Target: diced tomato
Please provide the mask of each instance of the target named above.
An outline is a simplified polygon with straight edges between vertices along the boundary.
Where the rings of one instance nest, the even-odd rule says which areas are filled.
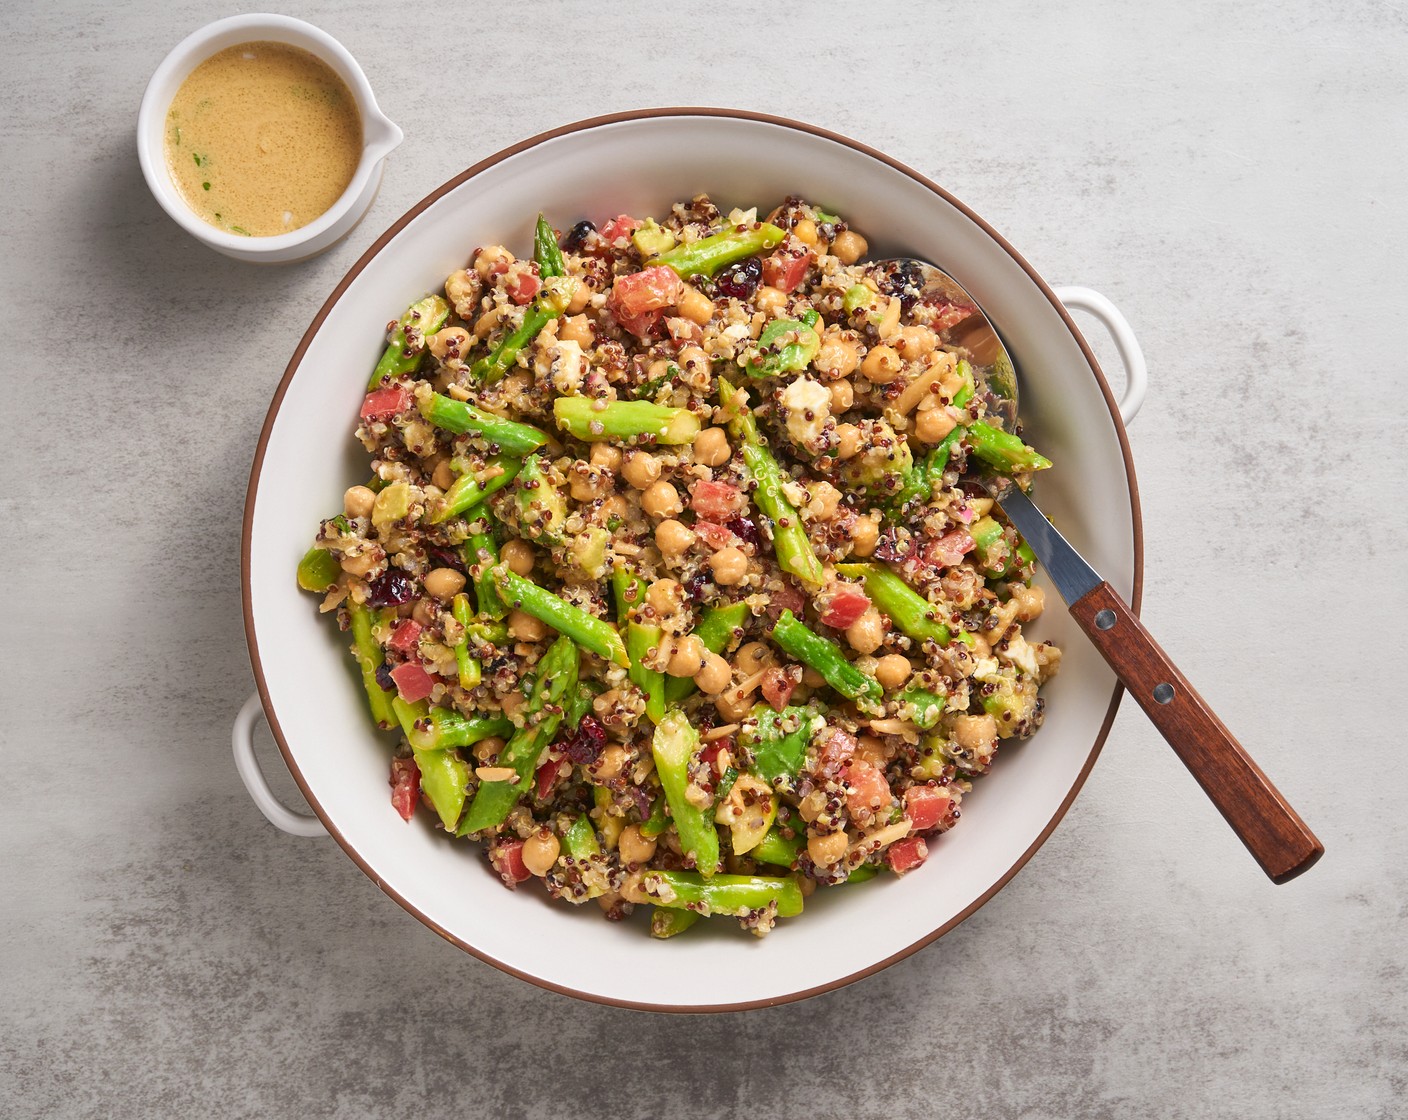
[[[694,532],[711,548],[716,550],[735,545],[738,541],[736,535],[724,525],[705,520],[696,520],[693,526]]]
[[[952,566],[960,563],[965,554],[975,549],[975,541],[966,529],[955,529],[924,546],[923,555],[928,562],[936,566]]]
[[[396,686],[400,696],[406,703],[414,703],[429,696],[433,690],[435,681],[418,662],[409,661],[389,671]]]
[[[919,866],[928,858],[928,845],[923,837],[913,836],[896,841],[886,849],[885,858],[888,865],[896,874],[903,874]]]
[[[845,630],[858,620],[872,605],[861,585],[837,581],[832,584],[823,592],[819,602],[820,611],[819,619],[822,624],[837,629]]]
[[[542,286],[541,279],[528,268],[524,267],[511,276],[506,286],[506,290],[514,303],[521,306],[527,304],[535,297]]]
[[[741,510],[743,505],[742,491],[735,485],[708,480],[701,480],[695,483],[692,491],[691,508],[701,517],[716,521],[727,520]]]
[[[545,800],[557,782],[571,772],[571,763],[564,759],[546,761],[537,770],[535,775],[536,787],[536,795],[539,800]]]
[[[403,819],[407,821],[411,820],[419,797],[420,773],[417,765],[413,758],[393,758],[391,766],[390,783],[392,787],[391,802],[393,806]]]
[[[700,752],[700,761],[715,773],[721,775],[722,771],[718,764],[723,745],[721,741],[715,740],[702,748]]]
[[[531,876],[522,858],[523,840],[516,839],[501,841],[490,847],[488,854],[492,866],[508,889],[515,889],[518,883],[528,880]]]
[[[812,261],[812,254],[810,250],[797,250],[784,247],[777,250],[763,262],[763,282],[786,293],[794,291],[802,282]]]
[[[801,673],[799,667],[793,666],[785,670],[778,667],[772,667],[765,671],[761,686],[763,696],[776,712],[780,712],[786,707],[794,690],[800,682]]]
[[[599,233],[608,243],[613,243],[622,238],[628,238],[633,231],[641,226],[642,222],[628,215],[621,214],[605,222],[600,228]]]
[[[844,767],[843,776],[848,788],[847,807],[852,817],[858,821],[868,820],[877,810],[889,804],[891,797],[890,787],[882,772],[869,762],[853,760]]]
[[[397,385],[372,391],[366,395],[360,413],[361,419],[369,421],[380,421],[387,420],[407,410],[411,402],[411,395],[404,387]]]
[[[951,807],[951,799],[946,788],[926,785],[912,787],[904,792],[905,816],[912,822],[912,829],[916,834],[933,830],[942,824]]]
[[[397,627],[388,643],[389,648],[393,649],[403,654],[408,654],[417,648],[422,628],[421,624],[413,619],[405,619]]]
[[[670,268],[662,267],[646,268],[639,272],[619,277],[615,280],[608,301],[608,306],[619,323],[638,337],[644,338],[656,329],[666,309],[674,305],[683,294],[684,284]]]
[[[947,301],[940,301],[934,305],[938,313],[931,324],[933,330],[940,333],[950,329],[971,316],[977,309],[971,305],[959,304]]]

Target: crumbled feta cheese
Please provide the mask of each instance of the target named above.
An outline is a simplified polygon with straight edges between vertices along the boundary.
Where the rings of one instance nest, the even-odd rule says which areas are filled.
[[[823,441],[825,423],[830,417],[831,394],[820,382],[808,377],[799,377],[785,388],[780,395],[780,402],[788,414],[786,421],[789,438],[798,447],[813,448]]]

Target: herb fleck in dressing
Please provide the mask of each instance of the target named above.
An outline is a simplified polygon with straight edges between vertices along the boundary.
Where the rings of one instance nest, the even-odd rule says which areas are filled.
[[[228,47],[200,64],[185,80],[168,109],[165,152],[169,174],[187,205],[207,223],[242,235],[269,236],[290,232],[312,222],[334,204],[351,180],[362,153],[362,125],[351,90],[331,68],[307,51],[281,43],[255,42]]]

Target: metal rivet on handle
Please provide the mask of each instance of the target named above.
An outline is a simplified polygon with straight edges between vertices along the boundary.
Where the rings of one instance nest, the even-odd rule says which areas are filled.
[[[1166,704],[1170,703],[1174,696],[1175,692],[1174,687],[1170,684],[1166,682],[1157,685],[1153,691],[1154,699],[1161,704]]]
[[[1103,609],[1096,614],[1094,618],[1094,622],[1097,628],[1103,631],[1111,629],[1116,623],[1116,613],[1109,609]]]

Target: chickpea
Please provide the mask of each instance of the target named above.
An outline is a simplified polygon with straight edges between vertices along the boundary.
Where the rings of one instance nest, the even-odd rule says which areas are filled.
[[[618,448],[609,443],[603,442],[594,442],[591,447],[590,462],[592,466],[615,472],[619,470],[622,460],[622,453]]]
[[[841,492],[829,482],[822,480],[813,488],[811,501],[808,506],[817,518],[824,521],[829,520],[834,517],[841,499]]]
[[[1022,622],[1030,621],[1040,616],[1044,610],[1044,589],[1038,586],[1028,587],[1017,585],[1012,588],[1012,599],[1018,604],[1015,617]]]
[[[709,563],[715,582],[721,586],[733,586],[741,582],[747,576],[748,560],[745,554],[736,547],[727,547],[716,552],[710,559]]]
[[[751,713],[755,704],[753,694],[744,692],[736,688],[730,688],[726,685],[720,690],[720,694],[713,696],[716,710],[720,716],[729,722],[738,722],[748,717]],[[707,689],[700,683],[701,691],[708,693]],[[700,681],[698,674],[695,679],[698,685]]]
[[[431,482],[442,490],[448,490],[453,484],[455,476],[448,459],[441,459],[435,466],[431,475]]]
[[[707,353],[698,346],[691,345],[683,347],[679,354],[677,364],[681,369],[699,372],[709,372],[712,363]]]
[[[645,490],[641,500],[642,508],[649,514],[656,517],[670,517],[683,511],[683,505],[678,492],[670,482],[658,481]]]
[[[915,437],[924,443],[936,444],[945,438],[956,425],[956,421],[942,406],[922,410],[917,414],[915,424]]]
[[[500,551],[501,560],[506,563],[511,571],[520,576],[528,576],[533,570],[536,556],[534,547],[526,541],[514,538],[504,543]]]
[[[952,731],[954,739],[965,749],[971,751],[981,751],[988,747],[997,736],[997,726],[995,718],[991,715],[985,713],[981,715],[959,715],[952,720]]]
[[[658,480],[661,472],[661,465],[657,457],[647,452],[638,451],[628,454],[621,472],[628,483],[636,489],[644,491]]]
[[[787,295],[782,290],[770,285],[763,285],[757,289],[754,299],[755,306],[761,310],[772,310],[782,308],[787,302]]]
[[[503,715],[516,723],[527,703],[527,699],[522,692],[515,689],[499,698]]]
[[[482,285],[477,276],[464,268],[451,274],[447,279],[445,285],[446,296],[458,315],[467,321],[472,318],[482,291]]]
[[[775,659],[769,646],[759,640],[745,643],[735,654],[735,664],[741,677],[747,677],[775,663]]]
[[[652,897],[646,894],[642,888],[643,872],[637,871],[626,875],[621,884],[619,892],[620,896],[624,901],[635,904],[646,905],[654,901]]]
[[[809,666],[805,666],[803,672],[802,682],[804,686],[812,688],[818,688],[825,684],[825,679],[820,672]]]
[[[867,763],[883,771],[888,764],[891,753],[880,738],[870,735],[858,736],[857,746],[852,756],[853,760]]]
[[[846,631],[847,640],[853,649],[864,656],[872,653],[881,646],[885,637],[885,628],[880,612],[871,606]]]
[[[656,544],[664,558],[668,560],[677,558],[686,552],[696,540],[696,534],[676,519],[666,519],[656,527],[654,536]]]
[[[434,357],[443,362],[452,358],[459,358],[469,350],[471,336],[468,331],[461,327],[449,327],[436,332],[427,341],[427,346]]]
[[[375,502],[376,494],[367,486],[357,485],[348,489],[344,495],[344,511],[347,517],[355,519],[370,516]]]
[[[719,654],[707,652],[704,658],[704,664],[692,678],[703,693],[716,697],[727,689],[732,679],[732,671],[727,660]],[[751,710],[752,705],[751,697],[744,697],[745,710]],[[734,718],[721,707],[721,712],[727,718]]]
[[[677,302],[677,307],[683,317],[701,326],[706,325],[713,317],[715,309],[713,301],[697,289],[686,285],[684,292]]]
[[[679,678],[692,677],[702,669],[707,651],[698,637],[692,634],[679,639],[674,645],[666,666],[666,671],[670,676]]]
[[[504,749],[506,742],[501,736],[491,736],[477,742],[473,748],[473,754],[476,761],[482,764],[491,764],[497,760],[500,751]]]
[[[810,898],[814,894],[817,887],[816,880],[807,875],[800,875],[795,877],[798,883],[799,889],[804,899]]]
[[[817,245],[819,240],[818,229],[815,222],[808,218],[802,218],[795,222],[792,227],[793,234],[806,245],[813,247]]]
[[[618,744],[611,744],[605,748],[593,769],[595,776],[604,780],[610,780],[619,776],[624,770],[629,759],[627,751]]]
[[[541,828],[525,840],[520,854],[526,869],[532,874],[538,877],[544,877],[556,862],[560,852],[560,841],[548,828]]]
[[[857,519],[851,528],[850,533],[852,545],[852,556],[867,557],[873,553],[878,544],[879,531],[877,521],[872,517],[862,517]]]
[[[854,405],[854,390],[850,381],[843,379],[829,383],[828,388],[831,398],[830,408],[833,415],[839,415],[849,410]]]
[[[682,601],[682,587],[676,580],[667,578],[653,581],[647,589],[646,602],[658,616],[667,616],[673,613]]]
[[[868,244],[865,238],[852,230],[847,230],[838,234],[831,247],[831,252],[845,265],[853,264],[863,256],[868,249]]]
[[[578,277],[565,310],[567,314],[576,316],[588,306],[592,295],[592,288],[583,278]]]
[[[693,441],[693,451],[696,462],[711,467],[717,467],[727,462],[732,455],[726,432],[721,427],[709,427],[700,431]]]
[[[558,336],[561,341],[575,341],[583,350],[588,348],[594,344],[594,331],[589,321],[585,315],[578,314],[565,319],[559,329]]]
[[[821,835],[814,835],[808,840],[807,851],[813,862],[820,867],[828,867],[836,863],[845,856],[848,846],[847,834],[843,831]]]
[[[859,353],[857,344],[837,331],[828,330],[823,337],[822,343],[813,362],[816,369],[831,377],[844,377],[854,372],[859,362]]]
[[[473,331],[475,336],[480,339],[486,338],[499,324],[505,313],[505,307],[495,305],[479,316],[475,322]]]
[[[912,672],[912,667],[908,659],[900,654],[889,654],[880,658],[874,670],[875,679],[887,690],[897,689],[908,680]]]
[[[618,841],[618,849],[622,862],[629,864],[644,865],[652,859],[657,849],[657,840],[653,837],[647,837],[643,834],[639,825],[633,824],[623,830]]]
[[[861,433],[859,428],[855,425],[847,423],[837,425],[836,430],[838,441],[838,456],[844,460],[853,458],[860,450]]]
[[[465,578],[463,574],[452,568],[436,568],[424,576],[423,585],[426,593],[438,600],[448,600],[464,588]]]
[[[898,348],[900,355],[907,360],[915,360],[925,357],[936,349],[938,340],[933,331],[927,327],[918,325],[902,327],[899,333]]]
[[[482,282],[490,282],[493,276],[500,274],[513,264],[515,259],[512,253],[501,245],[491,245],[478,250],[474,258],[473,265],[474,271]]]
[[[586,471],[572,470],[569,479],[569,493],[575,501],[586,503],[593,501],[610,488],[610,479],[602,474]]]
[[[509,615],[507,624],[510,635],[519,641],[530,642],[540,641],[548,635],[549,629],[545,623],[535,617],[520,610],[512,610]]]
[[[873,384],[889,384],[898,378],[902,369],[902,360],[899,354],[894,348],[882,344],[871,349],[861,364],[861,373]]]

